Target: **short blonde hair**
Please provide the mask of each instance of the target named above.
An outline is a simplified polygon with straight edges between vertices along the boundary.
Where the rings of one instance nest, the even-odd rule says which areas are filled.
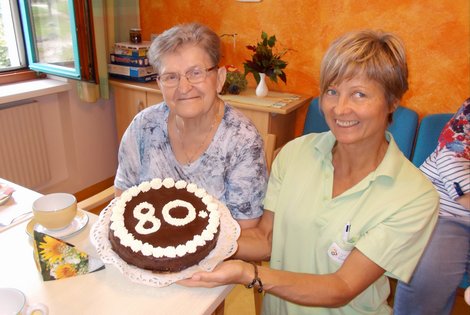
[[[383,87],[386,99],[390,107],[402,98],[404,94],[408,89],[408,71],[404,46],[401,40],[393,34],[379,31],[365,30],[347,33],[335,40],[328,49],[321,63],[320,82],[320,100],[331,85],[338,84],[355,76],[361,74],[365,74],[367,78],[375,81]]]
[[[190,23],[177,25],[165,31],[154,39],[147,54],[150,63],[158,73],[161,66],[161,59],[163,55],[174,52],[182,46],[186,44],[193,44],[198,46],[205,50],[214,64],[208,66],[218,65],[221,57],[220,46],[220,38],[216,33],[206,26],[198,23]]]

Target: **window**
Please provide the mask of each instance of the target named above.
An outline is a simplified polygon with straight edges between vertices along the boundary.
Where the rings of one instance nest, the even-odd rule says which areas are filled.
[[[78,56],[78,47],[73,43],[77,43],[73,4],[71,0],[50,0],[46,1],[36,0],[29,1],[20,1],[22,22],[24,29],[28,59],[30,69],[38,71],[48,71],[60,75],[77,79],[80,79],[80,64]]]
[[[27,66],[20,20],[18,9],[15,1],[9,0],[0,0],[0,71],[9,71],[24,68]]]
[[[5,27],[7,18],[4,7],[8,6],[11,12],[10,24],[15,25],[19,38],[12,44],[6,41],[7,36],[3,36],[0,28],[0,62],[2,62],[2,50],[8,51],[8,55],[14,52],[27,60],[29,69],[36,71],[92,82],[96,82],[95,65],[91,11],[91,0],[0,0],[2,4],[1,11],[2,22],[4,34],[8,34]],[[0,71],[13,70],[6,60],[4,65],[0,63]],[[26,67],[24,62],[16,68]],[[23,47],[21,35],[23,35],[25,50]],[[22,28],[18,27],[21,23]]]

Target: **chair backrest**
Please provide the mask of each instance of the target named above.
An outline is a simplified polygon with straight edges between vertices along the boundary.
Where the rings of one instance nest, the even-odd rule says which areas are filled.
[[[319,98],[317,97],[312,100],[310,104],[306,115],[304,127],[303,134],[316,133],[324,132],[329,130],[329,128],[325,121],[324,116],[320,109],[319,104]]]
[[[394,138],[398,146],[405,156],[406,157],[411,160],[411,157],[418,127],[419,118],[417,113],[411,109],[400,106],[399,105],[393,114],[393,118],[392,123],[388,126],[388,130],[390,131]]]
[[[410,159],[418,125],[418,114],[414,111],[405,107],[399,106],[393,115],[393,121],[388,128],[388,129],[392,134],[398,146],[407,158]],[[329,128],[325,121],[324,116],[319,107],[319,98],[315,97],[310,104],[307,113],[304,126],[303,134],[324,132],[329,130]]]
[[[454,114],[446,113],[441,113],[437,114],[430,114],[423,117],[418,128],[413,154],[412,161],[415,166],[419,167],[424,161],[435,149],[437,145],[440,134],[445,125],[451,118]]]

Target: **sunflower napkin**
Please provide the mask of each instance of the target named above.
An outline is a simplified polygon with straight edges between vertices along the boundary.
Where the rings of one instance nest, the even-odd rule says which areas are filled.
[[[86,253],[77,249],[75,246],[64,241],[43,233],[34,230],[34,254],[37,267],[41,274],[44,281],[56,280],[94,272],[105,268],[103,263],[99,259],[91,257]]]

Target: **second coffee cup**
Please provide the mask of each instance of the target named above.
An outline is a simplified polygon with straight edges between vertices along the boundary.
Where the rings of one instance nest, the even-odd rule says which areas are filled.
[[[34,218],[35,221],[47,229],[54,230],[65,228],[70,224],[76,215],[77,211],[77,202],[74,195],[66,193],[52,193],[40,197],[34,201],[32,206]]]

